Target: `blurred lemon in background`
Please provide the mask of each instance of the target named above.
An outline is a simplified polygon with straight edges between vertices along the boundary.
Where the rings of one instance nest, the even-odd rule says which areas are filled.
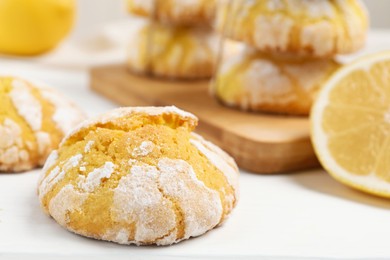
[[[46,52],[56,47],[59,43],[70,31],[74,21],[76,5],[75,0],[0,0],[0,53],[19,55],[34,55]]]

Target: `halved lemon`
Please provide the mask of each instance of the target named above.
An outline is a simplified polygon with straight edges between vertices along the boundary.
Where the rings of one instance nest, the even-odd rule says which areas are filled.
[[[333,75],[320,92],[311,112],[311,138],[317,155],[324,168],[337,180],[356,189],[376,195],[390,198],[390,52],[383,52],[362,58],[355,62],[344,67]]]

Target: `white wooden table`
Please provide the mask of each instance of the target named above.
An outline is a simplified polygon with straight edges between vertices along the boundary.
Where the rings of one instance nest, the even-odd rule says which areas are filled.
[[[390,258],[390,248],[388,240],[390,233],[390,201],[361,193],[348,188],[335,181],[322,169],[285,175],[265,176],[242,172],[240,177],[241,197],[238,206],[228,221],[222,226],[198,238],[193,239],[168,247],[147,247],[125,246],[84,238],[66,231],[43,213],[39,206],[36,189],[39,170],[18,174],[0,174],[0,259],[85,259],[89,258],[100,259],[176,259],[183,257],[194,259],[202,257],[213,259],[235,259],[239,257],[258,259],[301,259],[305,257],[320,259],[372,258]],[[88,90],[88,74],[84,71],[74,71],[67,69],[53,69],[45,65],[33,64],[25,61],[0,59],[0,74],[9,73],[42,79],[71,97],[92,116],[117,106]],[[390,47],[390,33],[372,33],[369,41],[371,51]]]

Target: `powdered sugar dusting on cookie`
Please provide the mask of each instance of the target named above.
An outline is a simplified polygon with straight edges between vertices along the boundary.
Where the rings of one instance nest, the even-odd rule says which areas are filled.
[[[287,52],[319,57],[329,57],[338,54],[344,54],[356,51],[363,47],[366,37],[368,25],[368,15],[365,7],[360,0],[353,1],[341,0],[330,1],[322,0],[272,0],[252,1],[221,1],[217,17],[216,27],[220,32],[225,31],[228,37],[245,42],[250,45],[254,46],[261,51]],[[225,30],[226,25],[233,14],[235,18],[233,23]],[[231,15],[227,14],[231,2],[233,2]]]
[[[46,160],[46,161],[42,170],[40,174],[40,177],[38,181],[38,184],[41,184],[42,180],[46,177],[47,173],[48,170],[57,163],[58,157],[58,152],[59,151],[56,150],[52,151]]]
[[[47,155],[50,152],[52,143],[51,140],[50,135],[46,132],[40,131],[35,133],[36,139],[37,139],[38,151],[40,155]],[[42,160],[45,161],[45,156],[44,157]]]
[[[191,165],[182,160],[178,160],[163,158],[158,162],[158,168],[160,172],[158,180],[163,193],[175,199],[183,212],[185,227],[185,238],[198,236],[218,225],[223,213],[222,204],[218,192],[208,188],[198,179]]]
[[[149,141],[143,141],[140,146],[135,148],[132,153],[133,156],[135,157],[142,156],[146,156],[152,152],[155,146],[153,142]]]
[[[315,60],[306,62],[301,64],[287,65],[284,66],[284,70],[299,83],[299,85],[304,91],[311,92],[315,87],[319,88],[319,82],[324,82],[328,76],[330,71],[331,71],[337,67],[336,63],[330,60],[324,60]]]
[[[285,10],[289,11],[291,15],[297,16],[302,15],[302,13],[306,14],[310,17],[313,18],[317,18],[332,19],[336,16],[334,9],[333,10],[331,1],[315,0],[287,0],[286,3]],[[271,2],[276,0],[267,0]]]
[[[329,40],[335,38],[336,34],[334,30],[334,26],[329,21],[325,20],[320,22],[305,26],[301,31],[300,40],[303,48],[308,48],[313,49],[315,55],[320,56],[324,56],[331,52],[334,48],[334,42]]]
[[[73,156],[70,158],[64,163],[63,162],[62,170],[60,166],[56,166],[46,177],[44,177],[39,187],[39,198],[42,199],[55,185],[65,177],[66,172],[67,172],[73,168],[77,167],[81,160],[83,155],[80,154]]]
[[[34,132],[41,129],[42,121],[42,107],[39,101],[35,98],[31,92],[31,89],[25,81],[18,79],[14,79],[12,82],[12,89],[9,94],[14,106],[20,115],[23,117]]]
[[[85,191],[86,192],[93,192],[101,183],[102,179],[106,178],[106,179],[110,178],[112,173],[114,172],[115,166],[112,162],[106,162],[103,166],[94,170],[88,174],[86,178],[84,177],[86,176],[80,176],[80,180],[78,183],[79,188]]]
[[[39,187],[39,198],[42,200],[45,195],[61,180],[62,180],[65,175],[65,172],[61,170],[58,166],[51,170],[51,171],[42,181]]]
[[[69,221],[67,217],[69,213],[71,213],[77,210],[80,210],[84,202],[87,198],[89,194],[78,192],[71,184],[67,184],[61,189],[56,196],[51,199],[48,209],[50,214],[60,225],[65,226]]]
[[[55,108],[55,112],[53,116],[53,119],[59,129],[65,134],[69,133],[76,125],[85,119],[85,117],[83,113],[71,103],[68,99],[63,96],[58,94],[57,92],[47,88],[40,86],[41,96],[51,103]]]
[[[18,164],[12,168],[16,169],[21,169],[19,170],[27,169],[31,166],[29,162],[29,154],[24,146],[22,131],[19,125],[14,121],[9,118],[5,118],[2,124],[0,124],[0,170],[8,171],[12,165]]]
[[[251,94],[247,96],[249,104],[253,104],[274,103],[285,104],[295,99],[295,97],[289,94],[291,93],[292,83],[289,78],[282,73],[278,67],[278,66],[267,60],[258,59],[252,62],[245,73],[242,76],[242,81],[244,90]]]
[[[69,171],[69,170],[78,166],[83,156],[81,155],[83,154],[77,154],[71,157],[64,163],[63,168],[65,171]]]
[[[88,142],[85,147],[84,150],[85,153],[89,153],[91,149],[95,143],[94,141],[88,141]]]
[[[59,157],[58,152],[57,150],[53,150],[48,157],[42,170],[43,173],[47,172],[47,170],[53,166],[54,166],[57,161]]]
[[[117,233],[114,241],[121,244],[127,244],[129,239],[129,233],[126,229],[122,229],[117,232],[119,233]]]
[[[130,243],[138,243],[148,241],[153,241],[168,234],[176,225],[176,216],[173,210],[172,202],[165,198],[161,193],[157,184],[157,180],[159,173],[156,167],[148,166],[133,166],[129,174],[123,177],[114,191],[114,196],[112,208],[112,216],[114,221],[131,223],[135,222],[136,226],[135,240]]]
[[[163,238],[156,241],[156,245],[171,245],[171,244],[179,242],[177,239],[177,230],[175,230],[172,232],[167,236]]]
[[[275,48],[281,51],[286,51],[289,45],[290,36],[294,23],[292,19],[281,15],[277,14],[272,16],[258,16],[255,22],[255,30],[254,41],[257,47],[264,49],[271,48]],[[267,34],[267,37],[263,36]]]
[[[278,11],[283,9],[284,8],[285,8],[284,2],[281,0],[269,0],[267,4],[267,8],[271,11]]]
[[[189,141],[193,144],[202,154],[208,158],[211,163],[224,174],[230,186],[238,193],[238,183],[239,171],[237,166],[232,158],[224,152],[218,147],[211,143],[205,140],[200,136],[196,134],[192,134],[194,138]]]

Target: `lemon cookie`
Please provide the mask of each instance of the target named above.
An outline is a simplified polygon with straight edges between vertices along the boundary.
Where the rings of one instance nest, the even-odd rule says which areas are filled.
[[[156,76],[177,79],[188,79],[207,78],[212,76],[215,67],[218,45],[217,37],[209,30],[202,28],[172,27],[137,19],[134,23],[131,32],[131,43],[128,49],[128,55],[127,64],[131,71],[138,73],[150,74]]]
[[[218,9],[216,25],[217,29],[228,37],[244,42],[262,51],[286,52],[320,57],[324,57],[355,52],[364,46],[369,22],[365,7],[359,0],[266,0],[262,1],[240,0],[234,1],[222,0]]]
[[[84,114],[68,100],[63,96],[55,91],[43,86],[39,83],[35,84],[20,78],[14,77],[0,76],[0,171],[7,172],[16,172],[28,170],[38,166],[43,165],[47,157],[52,150],[57,147],[64,135],[80,122],[84,119]]]
[[[309,113],[314,97],[323,84],[330,76],[335,71],[340,67],[339,63],[332,59],[312,59],[299,57],[292,55],[271,55],[257,52],[252,49],[246,49],[241,53],[233,56],[224,61],[222,66],[218,71],[214,81],[211,85],[212,93],[223,103],[229,106],[238,107],[244,110],[258,111],[298,115],[306,115]]]
[[[123,244],[149,245],[147,244],[169,245],[191,237],[199,236],[222,223],[236,205],[238,189],[238,170],[234,160],[216,146],[192,132],[197,124],[197,117],[173,107],[137,107],[113,110],[97,118],[87,121],[76,129],[63,140],[58,150],[53,152],[45,165],[39,185],[39,197],[42,208],[62,226],[78,234],[92,238],[111,241]]]
[[[133,14],[146,17],[153,18],[160,22],[178,25],[202,25],[206,23],[210,23],[214,17],[215,11],[216,0],[192,0],[188,1],[178,0],[127,0],[128,11]]]

